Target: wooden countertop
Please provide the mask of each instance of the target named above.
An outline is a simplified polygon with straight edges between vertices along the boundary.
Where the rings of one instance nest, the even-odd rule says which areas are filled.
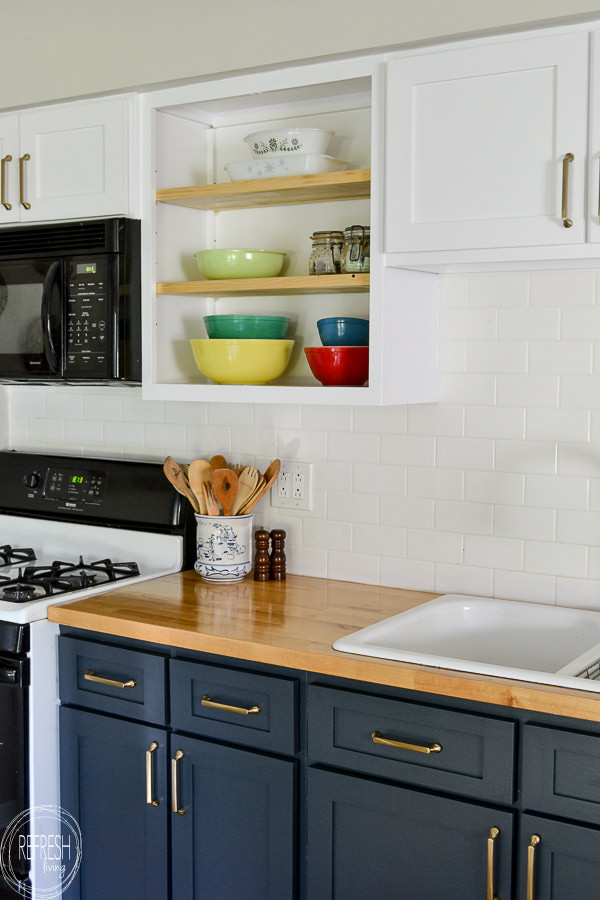
[[[600,722],[600,694],[402,663],[337,652],[330,646],[337,638],[431,599],[435,594],[291,575],[283,582],[255,582],[250,575],[240,583],[228,585],[208,585],[193,570],[163,577],[89,597],[48,607],[49,620],[66,626],[203,652],[440,695]]]

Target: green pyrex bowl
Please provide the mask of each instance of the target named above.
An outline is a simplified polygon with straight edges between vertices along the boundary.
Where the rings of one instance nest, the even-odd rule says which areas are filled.
[[[212,249],[200,251],[194,254],[201,274],[208,279],[257,278],[265,278],[279,276],[286,252],[265,250],[229,249]]]
[[[289,318],[282,316],[256,315],[227,314],[205,316],[204,321],[208,338],[215,339],[238,338],[243,339],[284,339],[289,325]]]

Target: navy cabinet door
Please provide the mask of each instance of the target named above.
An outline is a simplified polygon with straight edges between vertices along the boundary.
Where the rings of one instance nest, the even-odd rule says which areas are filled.
[[[236,748],[172,734],[171,743],[173,802],[179,811],[171,815],[173,899],[178,900],[292,900],[296,897],[295,826],[295,761],[269,757]]]
[[[520,858],[518,899],[523,900],[532,896],[537,900],[581,900],[598,897],[600,893],[600,832],[595,829],[524,814],[522,818],[519,846]],[[527,885],[528,877],[532,882],[532,887],[528,892]]]
[[[65,894],[65,900],[103,900],[126,897],[130,900],[168,900],[168,808],[166,790],[168,757],[165,730],[61,706],[60,713],[61,745],[61,806],[78,820],[82,837],[82,854],[79,875]],[[155,745],[147,762],[146,754]]]
[[[478,900],[487,896],[488,868],[493,866],[493,896],[511,897],[512,813],[469,803],[430,795],[415,790],[320,770],[310,770],[308,774],[308,897],[312,900],[364,900],[371,897],[389,897],[395,900],[424,900],[429,897],[450,900]],[[493,862],[488,855],[491,829],[499,829],[493,841]]]

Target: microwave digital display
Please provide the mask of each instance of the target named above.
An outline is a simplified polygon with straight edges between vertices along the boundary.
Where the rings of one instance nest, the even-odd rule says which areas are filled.
[[[94,263],[78,263],[76,266],[76,275],[91,274],[96,274],[97,270],[97,265],[94,261]]]

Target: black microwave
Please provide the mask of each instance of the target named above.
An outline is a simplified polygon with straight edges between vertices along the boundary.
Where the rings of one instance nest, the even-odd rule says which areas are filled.
[[[125,382],[138,384],[141,380],[141,304],[140,221],[128,218],[109,218],[47,225],[0,228],[0,382],[11,383],[33,382],[98,383]]]

